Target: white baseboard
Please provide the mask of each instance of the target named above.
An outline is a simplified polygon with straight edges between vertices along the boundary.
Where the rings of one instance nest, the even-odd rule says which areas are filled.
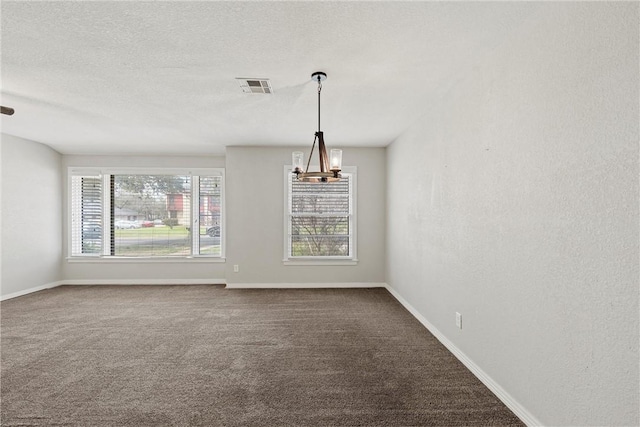
[[[0,301],[2,301],[14,298],[43,290],[53,288],[59,286],[64,283],[61,281],[55,281],[57,282],[52,282],[39,286],[12,293],[7,295],[0,296]]]
[[[85,286],[102,285],[120,285],[124,286],[129,285],[196,285],[225,284],[225,279],[116,279],[107,279],[91,280],[77,279],[75,280],[65,280],[54,282],[20,291],[6,295],[0,297],[0,301],[2,301],[29,294],[31,293],[64,285],[81,285]]]
[[[88,286],[97,285],[120,285],[124,286],[129,285],[198,285],[221,284],[225,284],[225,279],[99,279],[95,280],[87,279],[75,279],[73,280],[65,280],[60,284],[67,285],[84,285]]]
[[[387,287],[387,283],[367,282],[320,283],[235,283],[227,284],[224,279],[212,279],[85,279],[63,280],[24,290],[0,297],[0,301],[17,297],[42,290],[64,285],[98,286],[105,285],[193,285],[226,284],[226,288],[231,289],[266,289],[271,288],[294,289],[331,288],[376,288]]]
[[[433,325],[410,304],[394,289],[390,286],[386,285],[387,290],[418,320],[457,358],[518,417],[528,426],[542,426],[543,424],[538,420],[487,374],[449,340]]]
[[[226,283],[226,289],[306,289],[329,288],[376,288],[387,287],[387,283],[367,282],[344,282],[340,283]]]

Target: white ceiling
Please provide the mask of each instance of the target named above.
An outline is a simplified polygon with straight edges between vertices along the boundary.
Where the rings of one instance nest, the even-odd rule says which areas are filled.
[[[461,76],[468,75],[479,61],[516,32],[541,6],[533,3],[393,2],[92,2],[1,2],[2,104],[16,109],[15,116],[2,116],[2,132],[44,143],[64,154],[222,154],[228,145],[310,145],[317,126],[316,84],[310,80],[311,73],[320,70],[329,74],[322,91],[322,126],[328,146],[386,146],[421,116],[435,98],[443,95]],[[270,95],[243,94],[236,77],[270,78],[274,93]]]

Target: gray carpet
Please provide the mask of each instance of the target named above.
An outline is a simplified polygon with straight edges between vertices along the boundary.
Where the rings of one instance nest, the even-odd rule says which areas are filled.
[[[229,290],[215,286],[64,286],[1,302],[1,425],[150,426],[449,426],[472,425],[517,426],[524,425],[384,289],[266,290]]]

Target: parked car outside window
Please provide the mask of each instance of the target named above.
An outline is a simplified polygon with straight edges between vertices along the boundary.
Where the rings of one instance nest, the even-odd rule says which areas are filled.
[[[207,229],[206,233],[211,237],[220,237],[220,226],[218,225],[214,225],[214,226],[207,228]]]
[[[114,225],[116,229],[131,229],[140,228],[140,225],[137,223],[132,221],[122,220],[119,220],[115,221]]]

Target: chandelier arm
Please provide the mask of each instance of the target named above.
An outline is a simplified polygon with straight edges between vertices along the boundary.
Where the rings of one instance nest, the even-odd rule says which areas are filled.
[[[309,172],[309,169],[311,160],[316,143],[316,142],[318,138],[318,133],[316,133],[312,146],[312,148],[309,155],[307,165],[305,171],[305,172]]]
[[[319,160],[320,168],[320,172],[327,172],[329,169],[329,163],[323,136],[323,132],[318,132],[319,136],[318,140]]]

